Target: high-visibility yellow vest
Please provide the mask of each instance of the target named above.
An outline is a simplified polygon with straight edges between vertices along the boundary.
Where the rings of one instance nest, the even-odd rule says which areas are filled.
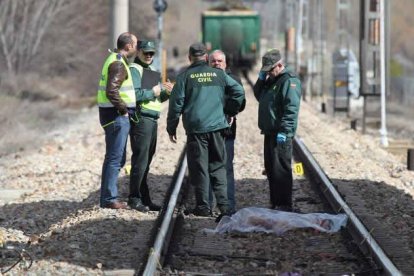
[[[161,110],[161,102],[158,96],[153,100],[149,100],[145,101],[140,104],[141,110],[146,110],[144,109],[160,112]],[[143,67],[138,64],[134,63],[131,63],[129,67],[137,69],[142,79],[143,71]],[[149,67],[152,71],[153,70],[151,66]]]
[[[120,87],[119,92],[121,99],[126,103],[127,107],[136,107],[136,102],[135,91],[133,85],[132,77],[129,68],[127,64],[120,54],[114,52],[109,55],[104,64],[102,69],[101,78],[99,82],[99,85],[97,93],[97,102],[99,107],[107,108],[114,107],[107,97],[106,93],[106,89],[108,80],[108,71],[110,64],[116,61],[121,61],[127,70],[128,78],[124,80]]]

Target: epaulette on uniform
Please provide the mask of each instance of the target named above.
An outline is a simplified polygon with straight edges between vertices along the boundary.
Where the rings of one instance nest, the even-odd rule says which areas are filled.
[[[288,75],[293,78],[298,78],[298,77],[294,72],[290,71],[289,70]]]

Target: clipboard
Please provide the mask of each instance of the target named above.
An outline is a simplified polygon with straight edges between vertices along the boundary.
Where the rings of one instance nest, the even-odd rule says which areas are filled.
[[[150,70],[151,69],[145,69],[144,67],[141,82],[141,88],[144,89],[151,89],[156,85],[158,85],[161,79],[161,75],[159,72]]]

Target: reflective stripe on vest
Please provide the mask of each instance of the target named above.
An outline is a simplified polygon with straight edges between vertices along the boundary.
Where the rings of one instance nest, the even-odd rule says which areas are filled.
[[[140,104],[141,110],[151,110],[159,112],[161,111],[161,103],[159,97],[157,97],[153,100],[149,100],[145,101]],[[137,69],[142,79],[143,67],[140,65],[135,63],[131,63],[129,67]],[[154,71],[152,67],[150,65],[149,68]]]
[[[136,101],[135,92],[131,75],[129,68],[125,61],[121,56],[120,60],[118,57],[119,53],[111,53],[106,60],[103,66],[102,71],[97,93],[97,102],[99,107],[103,107],[105,108],[110,107],[114,107],[107,97],[106,93],[106,89],[108,80],[108,71],[110,64],[116,61],[121,61],[127,70],[128,78],[124,80],[120,87],[119,92],[120,97],[125,103],[129,107],[136,107]]]

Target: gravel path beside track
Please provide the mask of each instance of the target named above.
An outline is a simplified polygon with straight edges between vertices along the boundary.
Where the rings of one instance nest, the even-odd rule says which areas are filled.
[[[104,154],[104,136],[98,122],[97,109],[83,111],[72,124],[49,134],[50,140],[43,147],[4,156],[0,162],[0,189],[23,189],[28,191],[20,199],[9,202],[0,202],[0,229],[3,233],[8,245],[14,245],[18,250],[25,248],[35,261],[28,273],[32,275],[70,275],[89,274],[94,275],[127,273],[141,265],[140,261],[145,255],[150,231],[159,212],[151,212],[144,214],[131,210],[112,210],[99,208],[100,173]],[[156,203],[161,203],[167,190],[184,142],[180,141],[176,146],[171,144],[166,133],[164,120],[160,120],[158,153],[155,158],[149,176],[153,198]],[[118,186],[121,199],[127,200],[129,178],[122,169]],[[15,267],[10,274],[20,274],[23,270]],[[5,259],[2,265],[11,263]],[[177,133],[184,138],[184,133]]]

